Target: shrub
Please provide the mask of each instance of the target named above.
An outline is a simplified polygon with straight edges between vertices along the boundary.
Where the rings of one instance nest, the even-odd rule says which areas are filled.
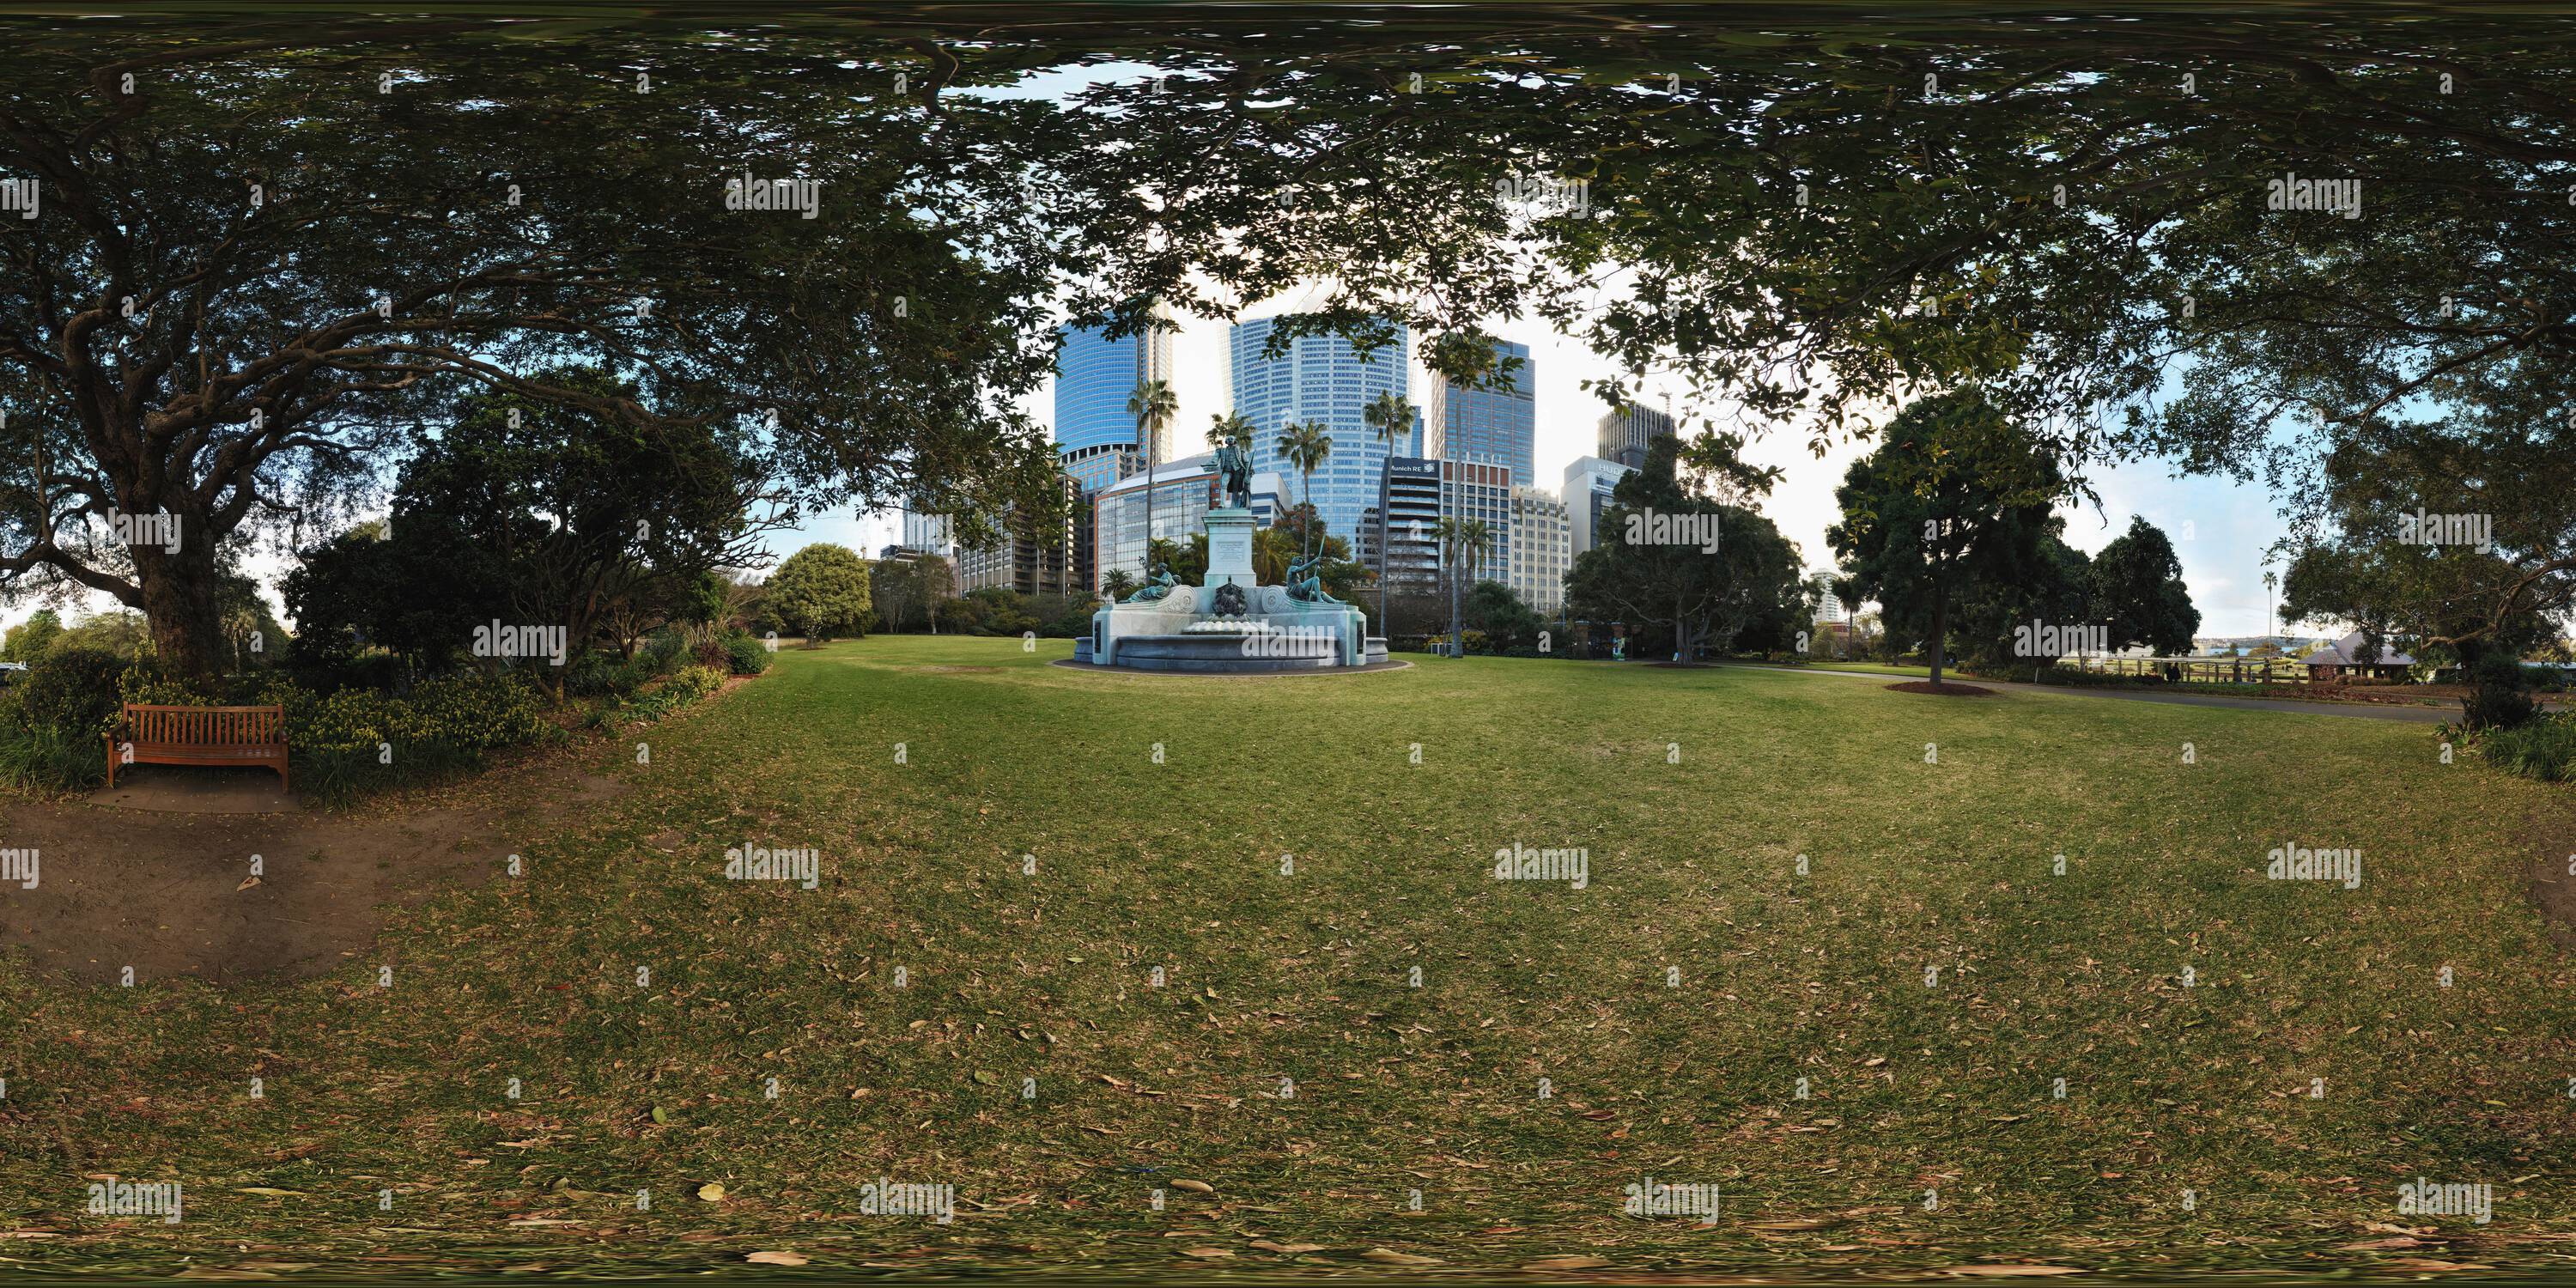
[[[602,709],[596,722],[611,726],[638,725],[657,721],[719,689],[727,678],[725,672],[714,668],[693,666],[681,669],[627,703]]]
[[[637,656],[646,663],[647,676],[668,675],[680,666],[687,649],[686,640],[677,629],[666,626],[651,633]]]
[[[564,684],[566,692],[574,696],[623,698],[631,696],[652,676],[649,659],[640,654],[633,659],[621,659],[612,653],[595,650],[586,650],[570,661]]]
[[[2514,774],[2549,782],[2565,782],[2576,778],[2576,715],[2558,714],[2537,718],[2515,727],[2491,729],[2476,740],[2480,755],[2491,764]]]
[[[545,715],[545,696],[520,672],[467,672],[423,682],[408,699],[355,688],[322,695],[280,680],[269,684],[258,700],[283,706],[292,763],[299,782],[318,795],[341,798],[361,789],[414,781],[449,771],[480,766],[489,750],[539,741],[555,732]]]
[[[2474,687],[2463,703],[2465,723],[2473,729],[2509,729],[2527,724],[2537,716],[2538,708],[2525,690],[2526,677],[2520,664],[2506,653],[2486,652],[2470,669],[2469,679]]]
[[[99,738],[110,729],[122,700],[122,683],[130,663],[107,649],[76,645],[58,647],[32,666],[6,696],[13,723],[24,729],[53,730],[67,737]],[[101,743],[101,775],[106,754]]]
[[[770,653],[764,642],[747,634],[736,633],[725,638],[722,643],[726,658],[727,669],[734,675],[759,675],[765,671],[771,660]]]
[[[8,726],[0,726],[0,781],[20,789],[53,792],[69,792],[90,789],[103,781],[106,767],[105,743],[95,734],[77,734],[49,726]]]

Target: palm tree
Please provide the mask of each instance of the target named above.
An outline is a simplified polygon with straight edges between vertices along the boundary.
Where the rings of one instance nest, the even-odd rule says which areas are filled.
[[[1146,531],[1148,572],[1150,572],[1155,498],[1154,473],[1160,434],[1177,410],[1177,398],[1166,380],[1156,379],[1139,384],[1132,393],[1128,405],[1129,413],[1138,420],[1140,442],[1147,458],[1148,468]]]
[[[1320,422],[1308,421],[1288,426],[1277,436],[1276,447],[1282,457],[1299,470],[1303,478],[1304,501],[1308,512],[1306,519],[1306,544],[1310,544],[1317,517],[1311,502],[1311,481],[1313,473],[1328,459],[1333,445],[1329,427]]]
[[[1382,393],[1364,409],[1363,417],[1374,438],[1387,443],[1390,460],[1399,435],[1409,431],[1413,413],[1409,400],[1401,396]],[[1392,639],[1393,633],[1388,618],[1388,549],[1391,544],[1392,526],[1389,512],[1388,472],[1382,468],[1380,477],[1379,536],[1381,605],[1380,624],[1381,633]]]
[[[1440,535],[1455,561],[1464,564],[1468,579],[1473,579],[1484,557],[1492,551],[1493,535],[1489,524],[1481,518],[1471,518],[1463,521],[1444,517],[1440,522]],[[1450,578],[1452,617],[1453,657],[1463,657],[1463,622],[1461,614],[1459,578],[1453,569]]]

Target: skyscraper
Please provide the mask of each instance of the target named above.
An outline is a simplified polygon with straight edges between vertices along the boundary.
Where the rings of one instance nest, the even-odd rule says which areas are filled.
[[[1137,420],[1127,407],[1139,384],[1172,378],[1173,363],[1170,333],[1154,330],[1111,340],[1098,328],[1061,327],[1053,437],[1066,471],[1087,494],[1144,468]],[[1158,462],[1171,459],[1172,427],[1166,426],[1160,437]]]
[[[1543,615],[1553,615],[1562,609],[1564,580],[1570,568],[1572,556],[1568,507],[1552,490],[1516,486],[1512,490],[1507,584],[1529,607]]]
[[[1635,469],[1643,467],[1647,458],[1650,440],[1657,436],[1671,436],[1675,432],[1673,419],[1666,413],[1642,407],[1631,407],[1627,412],[1612,411],[1602,415],[1598,427],[1598,457]]]
[[[1619,480],[1635,468],[1594,457],[1578,457],[1565,469],[1561,496],[1568,512],[1570,556],[1578,556],[1592,548],[1597,538],[1600,516],[1613,504],[1613,492]]]
[[[1424,454],[1433,458],[1493,462],[1510,468],[1514,487],[1530,487],[1534,482],[1535,416],[1535,373],[1526,344],[1497,340],[1493,348],[1498,359],[1519,359],[1519,365],[1502,378],[1507,382],[1500,388],[1463,388],[1446,379],[1435,379],[1428,394],[1424,419],[1426,438]]]
[[[1265,349],[1278,318],[1260,318],[1235,325],[1231,337],[1233,410],[1253,424],[1253,470],[1278,473],[1293,504],[1305,497],[1306,479],[1277,449],[1278,433],[1290,424],[1312,421],[1324,424],[1332,440],[1330,455],[1312,479],[1313,501],[1329,535],[1342,537],[1357,554],[1363,517],[1377,503],[1381,472],[1389,455],[1388,444],[1376,439],[1363,417],[1367,405],[1381,394],[1408,397],[1407,331],[1397,327],[1390,347],[1363,354],[1339,336],[1297,337],[1281,357],[1266,357]]]

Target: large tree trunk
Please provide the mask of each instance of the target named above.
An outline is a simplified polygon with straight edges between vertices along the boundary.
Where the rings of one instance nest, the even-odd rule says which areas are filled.
[[[1946,571],[1944,566],[1936,564],[1934,599],[1931,636],[1929,644],[1930,682],[1936,689],[1941,683],[1942,679],[1946,630]]]
[[[212,542],[202,521],[193,516],[182,516],[177,551],[170,551],[159,545],[139,544],[132,550],[143,612],[146,616],[156,651],[167,665],[190,677],[211,677],[219,672],[222,631],[216,600],[217,580]]]

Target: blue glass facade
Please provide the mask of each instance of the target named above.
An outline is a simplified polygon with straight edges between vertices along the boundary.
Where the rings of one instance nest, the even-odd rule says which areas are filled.
[[[1097,328],[1061,328],[1055,396],[1054,440],[1060,455],[1070,456],[1110,447],[1138,448],[1138,426],[1127,405],[1138,386],[1150,380],[1171,378],[1170,334],[1151,332],[1109,340]],[[1160,459],[1170,460],[1173,427],[1167,424],[1161,436]],[[1141,468],[1141,454],[1133,464]]]
[[[1363,517],[1377,503],[1380,478],[1389,454],[1388,444],[1374,437],[1364,418],[1365,407],[1381,394],[1408,397],[1408,333],[1399,326],[1391,347],[1363,355],[1340,336],[1302,336],[1278,359],[1264,355],[1276,319],[1264,318],[1236,324],[1231,333],[1233,410],[1254,424],[1253,469],[1278,474],[1291,504],[1305,496],[1306,480],[1277,450],[1277,439],[1284,426],[1309,421],[1324,423],[1333,438],[1330,456],[1312,479],[1313,501],[1330,535],[1343,537],[1357,552]],[[1411,445],[1399,434],[1398,449]]]
[[[1462,388],[1443,381],[1432,395],[1424,454],[1433,458],[1497,463],[1510,468],[1513,487],[1534,487],[1535,411],[1535,370],[1526,344],[1499,340],[1493,345],[1498,356],[1521,360],[1502,389]]]

